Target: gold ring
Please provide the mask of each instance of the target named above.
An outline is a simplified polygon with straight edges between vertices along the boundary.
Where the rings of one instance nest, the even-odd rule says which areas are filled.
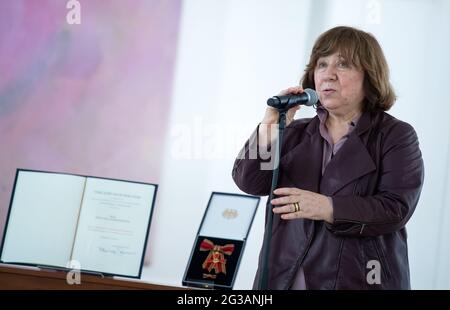
[[[301,210],[298,202],[295,202],[294,205],[294,212],[297,212]]]

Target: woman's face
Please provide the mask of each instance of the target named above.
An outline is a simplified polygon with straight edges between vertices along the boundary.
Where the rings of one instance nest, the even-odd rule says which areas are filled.
[[[357,68],[341,56],[337,52],[328,56],[319,58],[314,71],[314,80],[319,99],[321,103],[329,112],[339,114],[344,114],[362,110],[362,102],[364,98],[363,81],[364,83],[364,73],[361,69]]]

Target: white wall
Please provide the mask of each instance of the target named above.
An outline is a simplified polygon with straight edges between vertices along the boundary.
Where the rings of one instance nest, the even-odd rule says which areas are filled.
[[[444,207],[450,203],[449,165],[450,159],[450,125],[446,120],[450,110],[443,97],[449,81],[447,71],[450,67],[449,53],[450,6],[448,1],[413,0],[375,1],[348,0],[344,1],[254,0],[229,0],[225,1],[187,0],[183,4],[175,83],[170,121],[171,135],[165,147],[165,159],[162,179],[151,232],[150,261],[144,272],[144,279],[170,285],[180,285],[193,242],[210,194],[214,191],[240,192],[231,179],[232,164],[239,148],[263,116],[266,99],[286,87],[297,84],[301,76],[315,38],[330,27],[340,24],[356,26],[373,33],[382,44],[391,68],[393,83],[400,98],[391,112],[395,116],[411,123],[418,132],[426,168],[425,185],[417,211],[408,225],[412,286],[417,289],[450,288],[450,269],[447,265],[450,249],[446,236],[450,234],[450,212]],[[250,289],[252,283],[263,233],[265,197],[261,203],[250,234],[235,285],[235,289]],[[297,117],[308,117],[314,114],[312,109],[303,108]]]

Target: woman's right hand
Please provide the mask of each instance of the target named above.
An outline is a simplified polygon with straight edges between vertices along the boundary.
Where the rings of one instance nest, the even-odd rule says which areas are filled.
[[[278,122],[279,114],[277,110],[278,109],[268,106],[265,113],[263,120],[262,119],[261,124],[277,124]],[[299,94],[303,92],[303,88],[299,86],[295,86],[281,91],[278,95],[278,96],[282,96],[290,94]],[[300,105],[298,105],[288,110],[287,114],[286,115],[286,126],[288,126],[293,120],[296,112],[300,109]]]
[[[258,133],[259,137],[259,146],[266,146],[273,143],[277,137],[275,134],[271,135],[271,132],[273,132],[273,128],[269,125],[278,124],[279,112],[275,108],[268,106],[265,113],[264,117],[260,124]],[[295,86],[281,91],[277,96],[281,96],[291,94],[299,94],[303,92],[303,88],[299,86]],[[288,110],[286,117],[286,126],[288,126],[293,120],[296,112],[300,109],[300,104]]]

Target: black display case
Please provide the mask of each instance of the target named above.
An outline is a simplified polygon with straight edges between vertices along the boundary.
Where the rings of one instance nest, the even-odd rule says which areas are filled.
[[[193,245],[191,253],[182,282],[184,286],[198,287],[210,289],[232,289],[244,250],[247,238],[249,232],[260,201],[260,197],[236,194],[217,192],[213,192],[211,195]]]

